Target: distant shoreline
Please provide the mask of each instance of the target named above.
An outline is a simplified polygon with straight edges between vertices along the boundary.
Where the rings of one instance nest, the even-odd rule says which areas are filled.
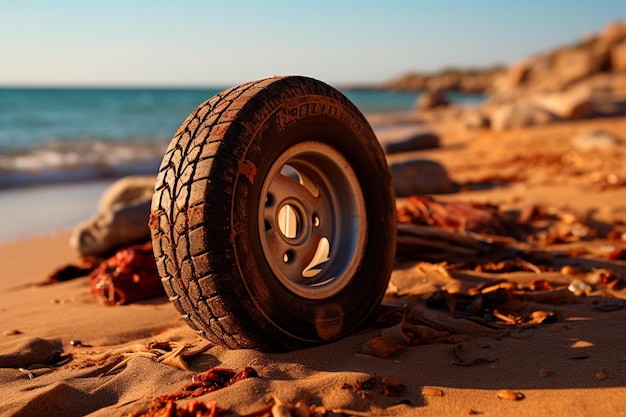
[[[342,91],[353,91],[357,90],[368,91],[404,91],[417,92],[429,90],[428,83],[432,83],[438,80],[463,79],[471,79],[479,77],[491,77],[504,71],[505,67],[500,65],[481,68],[445,68],[439,71],[431,72],[419,72],[413,71],[397,75],[383,81],[355,82],[336,82],[321,80]],[[38,89],[49,90],[120,90],[124,91],[133,90],[141,91],[158,90],[179,90],[183,91],[192,90],[224,90],[251,80],[247,80],[239,83],[207,84],[179,84],[162,85],[148,84],[143,85],[133,84],[44,84],[0,84],[0,90],[34,90]],[[456,92],[484,92],[485,88],[470,90],[449,83],[444,90]]]

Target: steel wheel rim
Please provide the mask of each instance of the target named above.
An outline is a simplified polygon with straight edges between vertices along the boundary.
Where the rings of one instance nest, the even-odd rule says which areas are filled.
[[[258,228],[260,244],[265,261],[276,279],[291,292],[304,298],[317,300],[331,297],[346,287],[359,267],[365,250],[367,221],[364,197],[357,177],[347,160],[334,148],[322,142],[308,141],[294,145],[281,154],[272,165],[262,185],[259,201]]]

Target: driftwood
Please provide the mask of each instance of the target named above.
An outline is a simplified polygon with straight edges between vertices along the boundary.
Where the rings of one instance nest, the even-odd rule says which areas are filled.
[[[411,257],[411,255],[419,255],[429,259],[440,258],[443,253],[449,256],[469,256],[476,255],[489,249],[490,245],[489,241],[469,232],[459,232],[435,227],[404,223],[398,224],[397,249],[398,255],[402,257]]]

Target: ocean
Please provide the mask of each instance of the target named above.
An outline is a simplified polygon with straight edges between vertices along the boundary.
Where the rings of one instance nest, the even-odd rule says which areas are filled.
[[[124,175],[156,172],[165,149],[177,128],[197,105],[223,90],[223,88],[191,89],[115,89],[69,88],[0,88],[0,190],[33,185],[119,177]],[[415,92],[357,90],[343,91],[364,113],[398,112],[410,110],[418,97]],[[478,95],[454,95],[452,100],[470,102],[480,100]]]
[[[112,180],[126,175],[156,173],[166,148],[177,128],[196,106],[224,89],[220,88],[9,88],[0,88],[0,227],[0,241],[23,235],[24,227],[32,228],[32,234],[69,226],[92,211],[97,203],[89,204]],[[406,112],[412,109],[419,95],[414,92],[363,90],[343,90],[344,94],[364,113]],[[482,101],[482,95],[450,95],[450,100],[461,103],[476,103]],[[45,214],[37,206],[40,201],[47,201]],[[63,213],[70,211],[69,217]],[[43,216],[40,222],[35,219]]]

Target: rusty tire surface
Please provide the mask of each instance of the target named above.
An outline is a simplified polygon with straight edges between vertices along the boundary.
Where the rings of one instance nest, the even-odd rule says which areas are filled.
[[[152,204],[150,224],[157,267],[167,294],[188,325],[206,339],[227,348],[252,348],[270,351],[293,350],[335,340],[355,330],[379,305],[385,292],[394,262],[396,232],[395,199],[385,156],[369,124],[355,106],[337,90],[319,81],[307,77],[287,76],[259,80],[223,91],[196,108],[179,128],[169,146],[159,171]]]

